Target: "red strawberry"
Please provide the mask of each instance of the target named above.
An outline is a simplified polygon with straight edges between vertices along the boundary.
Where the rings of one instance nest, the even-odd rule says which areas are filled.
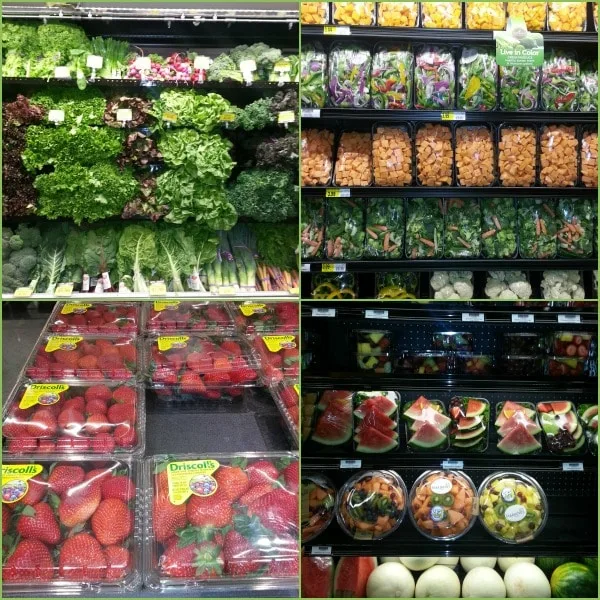
[[[130,447],[136,444],[137,436],[134,426],[127,423],[123,424],[117,425],[113,434],[116,445],[122,447]]]
[[[210,496],[204,497],[193,495],[187,504],[187,520],[193,525],[199,527],[221,528],[230,524],[233,517],[233,512],[230,499],[218,488],[216,492]]]
[[[209,356],[206,355],[199,352],[192,352],[187,356],[186,363],[188,368],[193,371],[202,374],[208,371],[212,368],[212,362]]]
[[[82,428],[85,422],[85,417],[83,413],[73,409],[68,409],[61,412],[58,417],[58,424],[64,431],[76,436]]]
[[[109,407],[107,415],[109,422],[115,424],[134,423],[135,419],[135,408],[130,405],[113,404]]]
[[[92,355],[88,355],[83,357],[78,360],[77,365],[78,369],[89,370],[93,370],[97,369],[97,357]]]
[[[75,368],[79,359],[81,356],[78,351],[74,350],[62,350],[60,349],[53,352],[54,359],[62,365],[67,366],[71,368]]]
[[[245,576],[256,571],[262,567],[261,556],[259,550],[251,544],[249,540],[235,530],[230,530],[225,537],[223,551],[225,563],[225,572],[230,575],[237,576]]]
[[[174,505],[165,497],[159,497],[154,500],[153,507],[153,524],[154,536],[158,542],[163,542],[172,536],[176,534],[177,530],[185,526],[187,522],[186,513],[186,505]]]
[[[248,514],[258,516],[264,526],[277,534],[286,533],[295,527],[297,523],[297,496],[283,489],[276,489],[262,496],[250,504],[248,508]]]
[[[61,549],[59,559],[59,574],[66,579],[77,581],[94,581],[104,579],[106,575],[107,565],[106,557],[99,542],[93,536],[88,533],[79,533],[72,537],[66,539]]]
[[[290,490],[295,494],[297,494],[299,486],[299,465],[298,461],[293,461],[281,471],[284,478],[286,484],[289,490]]]
[[[103,356],[105,355],[99,357],[98,362],[98,368],[104,372],[109,374],[117,370],[123,369],[124,363],[120,356]]]
[[[108,433],[100,433],[90,440],[90,448],[92,452],[100,454],[109,454],[113,452],[116,446],[114,438],[112,434]]]
[[[217,544],[210,542],[194,543],[181,547],[177,544],[173,544],[166,549],[159,561],[161,572],[168,577],[183,577],[204,580],[222,575],[224,560],[222,550]]]
[[[121,500],[114,498],[109,498],[101,501],[98,507],[92,516],[91,525],[93,531],[98,541],[104,546],[113,545],[122,542],[131,534],[133,527],[133,515],[126,503]]]
[[[225,340],[221,345],[221,349],[225,352],[230,353],[237,356],[242,356],[242,350],[239,344],[232,340]]]
[[[18,504],[29,505],[34,505],[40,502],[45,496],[48,490],[48,484],[45,479],[45,476],[35,476],[28,480],[28,490],[24,497],[20,500]]]
[[[256,380],[258,376],[257,372],[250,368],[239,368],[231,372],[231,381],[234,383],[248,383]]]
[[[299,562],[298,555],[294,557],[286,557],[272,560],[268,568],[267,573],[269,576],[276,577],[298,577],[299,571]]]
[[[13,581],[35,582],[38,581],[50,581],[53,577],[53,570],[54,566],[51,554],[49,550],[43,543],[38,540],[27,539],[19,542],[14,551],[6,561],[2,569],[2,577],[4,582]]]
[[[83,355],[89,355],[100,356],[100,347],[92,342],[84,341],[81,344],[81,350]]]
[[[88,417],[86,422],[84,426],[84,431],[91,435],[95,435],[99,433],[109,433],[112,428],[112,424],[110,424],[106,416],[102,414],[93,414]]]
[[[217,389],[208,389],[203,393],[203,397],[210,400],[218,400],[220,399],[222,395],[221,390]]]
[[[11,510],[8,505],[2,504],[2,535],[4,536],[9,531],[11,518],[12,514]]]
[[[175,352],[171,352],[165,355],[169,365],[178,370],[182,368],[185,364],[186,360],[186,354],[182,351]]]
[[[101,357],[117,357],[121,358],[121,355],[119,349],[116,345],[108,345],[102,346],[101,351]]]
[[[59,495],[61,495],[69,489],[82,483],[85,477],[85,472],[82,467],[74,465],[64,465],[58,464],[52,471],[48,479],[48,485],[52,491]]]
[[[85,412],[87,415],[96,414],[101,414],[105,415],[107,413],[108,407],[107,403],[105,401],[98,399],[93,399],[87,402],[85,406]]]
[[[108,468],[97,468],[89,471],[85,476],[85,481],[91,481],[95,484],[102,485],[103,482],[113,476],[111,470]]]
[[[115,402],[121,404],[135,405],[137,400],[137,394],[134,388],[126,386],[120,386],[113,391],[112,397]]]
[[[253,463],[246,468],[246,472],[249,478],[250,485],[253,486],[263,483],[267,483],[272,486],[277,480],[279,476],[279,472],[276,466],[271,462],[267,460],[260,460]]]
[[[221,371],[219,372],[213,372],[207,373],[204,377],[204,381],[205,385],[210,386],[227,386],[231,384],[231,380],[230,373]]]
[[[96,483],[86,482],[71,488],[63,494],[63,499],[58,509],[58,513],[61,523],[67,527],[71,528],[84,523],[92,516],[100,504],[101,498],[100,486]]]
[[[61,533],[53,511],[49,504],[41,502],[32,506],[28,506],[24,508],[17,521],[16,529],[23,539],[36,539],[49,545],[53,546],[59,543],[61,539]]]
[[[129,363],[135,364],[137,360],[137,353],[135,345],[131,344],[123,344],[118,347],[118,351],[120,355],[123,360]]]
[[[180,385],[180,389],[181,393],[196,394],[202,394],[205,390],[205,386],[202,380],[198,374],[191,371],[187,371],[181,376]]]
[[[69,399],[64,402],[61,407],[63,411],[71,409],[78,411],[82,413],[85,411],[85,399],[81,396],[77,396]]]
[[[214,475],[218,485],[218,489],[225,494],[226,497],[233,502],[240,498],[246,492],[250,486],[248,475],[238,466],[221,466]]]
[[[111,390],[108,386],[104,385],[95,385],[87,388],[85,392],[85,398],[86,402],[93,400],[101,400],[107,403],[111,400],[113,395]]]
[[[37,438],[50,438],[56,435],[58,428],[57,419],[51,411],[43,408],[40,408],[35,411],[32,418],[28,423],[27,432],[29,436]]]
[[[132,480],[125,475],[120,475],[116,476],[113,476],[103,481],[101,489],[102,497],[104,499],[109,499],[114,498],[122,500],[124,502],[128,502],[134,498],[136,494],[135,486]]]
[[[249,505],[262,496],[271,492],[274,488],[272,483],[261,483],[251,487],[238,501],[239,505],[247,506]]]
[[[157,472],[155,476],[155,481],[154,483],[157,497],[166,498],[168,497],[169,490],[168,489],[168,478],[166,470],[162,470]]]
[[[297,428],[299,424],[299,408],[298,406],[294,406],[292,407],[288,407],[288,411],[290,415],[291,420],[295,423],[296,427]]]
[[[125,548],[120,546],[112,545],[103,549],[106,557],[107,563],[106,580],[113,581],[122,579],[131,571],[131,557],[130,552]]]

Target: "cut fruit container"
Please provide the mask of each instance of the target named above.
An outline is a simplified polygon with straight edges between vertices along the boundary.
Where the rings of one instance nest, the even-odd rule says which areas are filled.
[[[390,351],[392,343],[392,332],[388,330],[372,330],[362,329],[353,331],[356,341],[356,359],[358,368],[362,370],[373,371],[376,373],[392,373],[393,357]]]
[[[372,470],[358,472],[346,482],[339,492],[336,505],[336,515],[339,525],[347,535],[357,540],[380,540],[392,534],[400,525],[406,513],[407,497],[407,491],[404,482],[398,473],[388,470]]]
[[[298,514],[299,465],[296,453],[269,453],[156,455],[144,460],[144,480],[147,491],[144,548],[144,584],[152,590],[186,589],[197,588],[203,592],[240,588],[245,590],[288,589],[297,586],[299,573]]]
[[[511,332],[503,334],[503,349],[505,354],[510,355],[526,355],[531,356],[539,354],[543,349],[542,337],[540,333],[530,332]]]
[[[363,371],[371,371],[378,374],[391,374],[393,369],[394,355],[390,353],[372,354],[366,354],[356,353],[356,362],[359,369]]]
[[[454,366],[454,356],[445,352],[434,352],[426,351],[407,356],[407,360],[412,364],[413,373],[419,375],[436,375],[452,373]]]
[[[490,475],[482,482],[478,490],[479,500],[479,518],[482,525],[490,535],[507,544],[518,544],[531,541],[541,533],[548,519],[548,504],[544,491],[536,480],[524,473],[516,472],[498,472]]]
[[[251,343],[260,358],[261,366],[261,381],[266,385],[276,384],[285,378],[292,379],[297,379],[300,374],[299,332],[261,334],[253,337]]]
[[[302,543],[306,543],[314,539],[330,525],[335,515],[336,489],[331,480],[322,474],[308,473],[302,475],[301,484],[301,535]]]
[[[353,392],[345,390],[329,390],[322,392],[314,409],[314,425],[311,432],[311,440],[324,446],[340,446],[347,443],[351,439],[353,431]],[[306,409],[303,401],[303,414]]]
[[[34,595],[40,597],[63,596],[126,596],[141,589],[142,580],[142,539],[143,499],[141,462],[130,459],[100,459],[62,458],[58,461],[45,458],[31,459],[9,459],[5,458],[2,465],[2,492],[3,532],[4,561],[2,569],[3,591],[6,596]]]
[[[153,390],[158,397],[168,399],[174,396],[182,398],[217,400],[225,398],[237,398],[242,396],[245,388],[258,386],[260,362],[245,340],[238,337],[210,336],[191,333],[150,337],[144,340],[143,370],[147,389]]]
[[[145,448],[145,397],[143,388],[131,380],[96,383],[84,381],[51,382],[20,380],[13,389],[3,407],[2,433],[4,440],[3,451],[6,455],[29,454],[47,455],[68,453],[74,454],[123,455],[142,456]]]
[[[562,331],[552,333],[551,353],[559,357],[587,358],[590,352],[590,347],[593,335],[592,333],[584,332]]]
[[[490,410],[490,404],[486,399],[473,397],[455,396],[449,401],[449,414],[452,420],[450,430],[450,447],[463,452],[485,452],[488,446]]]
[[[139,365],[138,344],[134,335],[109,336],[82,334],[48,334],[44,333],[38,339],[26,363],[21,376],[38,380],[81,380],[94,381],[136,379],[138,375]]]
[[[576,410],[570,401],[554,401],[550,402],[539,402],[536,407],[540,425],[544,434],[546,445],[552,453],[564,455],[581,454],[586,451],[586,437],[584,433],[584,427],[578,417]]]
[[[473,352],[474,337],[472,333],[462,332],[435,332],[433,335],[432,346],[434,350],[453,351],[462,351]]]
[[[405,402],[402,408],[402,414],[405,422],[406,435],[408,450],[418,452],[438,451],[447,449],[449,436],[448,430],[452,420],[447,415],[444,404],[439,400],[430,400],[420,395],[416,400]]]
[[[546,358],[545,370],[547,375],[551,377],[567,378],[583,376],[586,370],[587,358],[567,357],[551,356]]]
[[[583,424],[584,430],[588,443],[588,447],[591,453],[595,456],[597,456],[598,450],[598,404],[583,404],[578,407],[577,412],[581,423]]]
[[[87,302],[61,302],[56,304],[48,320],[46,327],[47,331],[54,333],[72,333],[117,335],[124,334],[137,335],[140,329],[140,305],[132,302],[121,303]]]
[[[456,358],[456,370],[457,374],[482,376],[483,375],[489,375],[492,373],[494,366],[494,357],[490,355],[475,354],[467,353],[457,353]]]
[[[271,395],[280,411],[290,438],[295,447],[298,447],[299,435],[299,386],[297,382],[292,380],[283,380],[269,387]]]
[[[354,451],[360,453],[373,453],[378,454],[390,452],[398,448],[399,444],[399,430],[398,412],[401,401],[400,393],[392,391],[358,391],[353,395],[354,417]]]
[[[227,305],[230,314],[239,332],[245,335],[259,334],[296,332],[299,327],[299,304],[292,302],[276,302],[267,304],[252,302],[232,303]]]
[[[423,535],[429,539],[447,541],[455,540],[466,534],[472,527],[476,520],[478,512],[478,500],[477,491],[471,479],[463,471],[443,470],[431,470],[423,473],[416,479],[410,492],[409,516],[416,529]]]
[[[202,302],[187,302],[176,300],[164,300],[151,303],[144,303],[143,314],[144,331],[153,334],[159,334],[165,332],[174,332],[189,331],[206,334],[232,335],[235,331],[235,325],[229,309],[226,303]]]
[[[538,453],[542,450],[541,439],[541,428],[537,418],[535,404],[527,402],[516,402],[508,400],[496,405],[496,414],[495,425],[498,438],[497,447],[501,452],[515,456]]]

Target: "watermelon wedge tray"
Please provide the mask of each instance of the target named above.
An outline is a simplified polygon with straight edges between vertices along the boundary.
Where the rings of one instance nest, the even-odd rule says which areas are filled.
[[[515,402],[508,400],[497,404],[495,425],[498,438],[497,447],[503,453],[515,456],[522,455],[537,454],[542,450],[541,437],[541,428],[538,421],[534,404],[527,402]]]

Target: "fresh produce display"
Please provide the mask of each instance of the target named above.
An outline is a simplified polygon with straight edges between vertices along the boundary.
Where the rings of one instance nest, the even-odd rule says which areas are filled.
[[[535,407],[532,403],[507,401],[497,405],[495,425],[499,440],[497,445],[498,449],[507,454],[514,455],[522,455],[535,453],[540,451],[542,447],[540,441],[541,428],[538,423]]]
[[[327,185],[331,180],[332,175],[334,134],[328,131],[310,130],[303,130],[301,139],[302,185],[306,186]]]
[[[345,444],[352,437],[353,425],[353,393],[349,391],[336,391],[332,390],[323,392],[316,407],[311,438],[316,443],[328,446],[337,446]]]
[[[437,300],[470,300],[474,295],[473,273],[468,271],[437,271],[432,274],[430,281],[430,286],[433,291],[433,297]]]
[[[560,199],[558,203],[558,216],[562,222],[558,231],[557,239],[558,243],[558,255],[568,257],[584,257],[591,256],[593,252],[594,210],[590,201],[583,199],[576,200]]]
[[[580,161],[581,179],[582,184],[586,187],[597,187],[598,183],[598,138],[597,131],[584,131],[581,141]]]
[[[545,2],[507,2],[507,17],[519,17],[523,18],[527,27],[528,31],[544,31],[546,24],[546,17],[547,7]]]
[[[329,2],[302,2],[300,5],[300,20],[302,24],[327,24],[329,20]]]
[[[461,451],[474,452],[484,452],[488,445],[488,429],[490,417],[490,406],[488,401],[482,398],[464,397],[455,396],[451,399],[449,405],[449,414],[452,420],[450,431],[450,446]]]
[[[578,143],[574,126],[556,125],[557,126],[543,126],[540,139],[540,183],[545,186],[552,187],[568,187],[576,185],[578,177],[578,163],[577,159],[578,149]]]
[[[379,540],[393,533],[400,525],[406,512],[407,496],[406,486],[400,476],[393,471],[363,471],[356,474],[347,481],[339,492],[336,507],[337,520],[340,526],[347,535],[358,540],[364,539]]]
[[[354,397],[354,433],[355,451],[361,453],[384,453],[392,451],[398,447],[398,407],[401,399],[397,392],[383,391],[373,392],[355,392]]]
[[[392,369],[392,356],[390,352],[391,342],[391,332],[383,330],[358,330],[353,333],[355,333],[357,342],[356,351],[357,366],[362,370],[371,370],[377,373],[391,373]]]
[[[534,185],[536,180],[536,132],[534,128],[518,126],[501,126],[499,132],[498,155],[498,169],[501,185],[508,187],[529,187]]]
[[[378,44],[375,48],[372,61],[372,65],[370,86],[372,107],[376,109],[407,109],[412,107],[412,95],[414,71],[414,57],[411,47],[407,45]],[[385,4],[391,6],[401,6],[400,3],[379,3],[380,10],[384,10],[380,5]]]
[[[475,523],[477,511],[476,490],[473,483],[467,475],[459,471],[434,470],[425,472],[419,476],[413,485],[409,498],[410,505],[409,514],[414,525],[421,534],[430,539],[437,540],[455,540],[466,534]]]
[[[531,285],[529,282],[527,273],[519,271],[491,271],[488,274],[485,290],[486,297],[491,299],[506,300],[526,300],[530,298],[533,293]]]
[[[318,200],[314,200],[303,198],[301,202],[301,258],[304,260],[318,257],[322,250],[324,239],[325,217],[325,207],[323,203]]]
[[[557,213],[557,207],[554,199],[543,199],[520,199],[518,203],[519,245],[519,255],[525,258],[554,258],[557,253],[557,236],[558,232]]]
[[[585,30],[587,17],[586,3],[582,2],[548,2],[548,29],[551,31],[581,31]]]
[[[581,112],[597,112],[598,108],[598,66],[597,61],[587,61],[582,63],[581,68],[580,88],[578,91],[578,107]]]
[[[3,292],[8,293],[14,292],[17,288],[26,286],[37,273],[37,265],[40,258],[44,257],[41,234],[37,228],[21,223],[14,229],[7,227],[2,227],[2,276]]]
[[[187,302],[175,300],[156,301],[152,304],[144,303],[144,330],[152,334],[161,334],[165,332],[180,332],[189,331],[206,334],[232,334],[234,330],[234,322],[227,309],[226,305],[212,302]]]
[[[3,538],[5,546],[5,559],[2,567],[3,589],[6,594],[18,596],[28,591],[44,595],[57,593],[84,594],[92,586],[104,593],[121,594],[138,589],[141,583],[142,550],[139,538],[135,533],[141,526],[140,500],[135,491],[141,484],[138,462],[119,460],[76,460],[62,459],[58,462],[39,459],[33,460],[4,461],[3,474],[9,478],[3,489]],[[31,469],[23,478],[19,478],[19,465],[25,463]]]
[[[302,542],[305,543],[313,539],[329,526],[333,519],[336,499],[336,489],[332,482],[325,476],[318,474],[307,474],[302,476],[301,483],[301,534]]]
[[[366,234],[365,230],[363,205],[349,199],[337,199],[328,203],[327,211],[325,254],[326,259],[341,260],[357,260],[363,257]]]
[[[297,303],[285,302],[265,304],[249,302],[245,302],[235,306],[228,305],[232,310],[232,315],[236,325],[241,334],[248,336],[261,335],[272,333],[296,333],[299,326],[299,307]]]
[[[472,47],[467,47],[462,49],[459,65],[459,84],[458,107],[470,111],[487,111],[495,109],[497,101],[496,87],[497,71],[495,56],[484,48]]]
[[[454,58],[450,49],[444,46],[424,46],[416,49],[415,60],[415,109],[445,109],[452,108],[454,104],[455,76],[455,67]]]
[[[297,380],[300,372],[299,341],[297,333],[291,333],[284,327],[266,335],[255,336],[251,343],[261,359],[261,375],[266,385],[272,385],[281,382],[284,378]]]
[[[513,67],[499,66],[500,80],[500,93],[499,104],[501,109],[507,111],[530,111],[537,110],[538,106],[538,91],[541,75],[540,69],[536,67]],[[526,3],[517,2],[519,3],[508,3],[520,6]]]
[[[404,204],[393,197],[389,199],[375,199],[368,201],[366,217],[366,242],[364,252],[365,258],[376,258],[393,259],[402,258],[404,254],[404,237],[405,219]]]
[[[372,180],[372,143],[370,133],[348,132],[343,132],[338,143],[337,156],[335,166],[335,176],[334,181],[335,185],[344,187],[359,186],[367,186],[371,184]]]
[[[425,28],[433,28],[460,29],[462,26],[462,2],[421,2],[421,25]]]
[[[543,340],[541,334],[533,332],[521,332],[517,333],[503,333],[503,341],[502,343],[505,354],[524,355],[537,355],[541,353],[543,346]]]
[[[586,438],[582,425],[579,420],[577,413],[571,402],[565,401],[558,402],[539,402],[536,407],[541,427],[544,433],[546,443],[550,451],[559,454],[570,454],[584,451]]]
[[[356,279],[352,273],[342,273],[334,274],[320,273],[313,277],[311,283],[311,297],[318,299],[352,299],[358,297],[358,289]]]
[[[402,409],[405,422],[408,447],[416,451],[432,451],[445,450],[448,445],[448,429],[452,420],[447,416],[445,408],[440,400],[429,400],[422,395],[413,402],[405,402]]]
[[[446,216],[444,250],[444,258],[455,258],[478,257],[480,253],[480,245],[481,213],[479,201],[475,199],[450,199],[445,202]]]
[[[341,25],[371,25],[375,23],[375,2],[336,2],[332,4],[333,10],[333,23]]]
[[[465,23],[467,29],[504,30],[506,22],[505,2],[466,2],[465,7]]]
[[[66,333],[70,334],[81,333],[86,334],[103,333],[112,335],[122,333],[136,335],[140,328],[140,314],[137,305],[132,303],[121,303],[117,304],[105,303],[87,303],[70,302],[57,304],[50,319],[49,330],[54,333]]]
[[[373,135],[372,149],[373,157],[373,173],[375,186],[393,186],[398,187],[411,184],[413,180],[413,156],[411,139],[406,127],[378,127]]]
[[[542,107],[549,111],[562,111],[571,112],[578,109],[578,90],[580,82],[580,65],[573,53],[561,51],[552,50],[546,53],[542,67],[541,90]]]
[[[371,74],[371,54],[367,47],[356,44],[352,45],[337,43],[332,46],[329,55],[329,102],[333,107],[354,108],[366,107],[370,100],[369,89]],[[361,6],[369,3],[360,2]]]
[[[523,473],[509,472],[499,472],[488,476],[482,483],[479,489],[479,517],[481,523],[490,534],[503,542],[511,544],[525,543],[535,538],[544,529],[548,516],[548,505],[544,492],[535,479]]]
[[[301,55],[301,72],[300,76],[301,84],[301,103],[303,107],[323,108],[326,104],[327,98],[326,80],[327,62],[327,55],[321,47],[313,45],[303,45]],[[304,4],[317,4],[315,3],[301,3]]]
[[[494,360],[493,356],[489,355],[466,353],[458,353],[456,356],[456,372],[460,374],[480,376],[490,375],[492,373],[494,366]]]
[[[455,154],[456,172],[456,177],[458,185],[469,187],[483,187],[492,185],[495,180],[495,160],[492,133],[488,127],[481,126],[477,127],[457,127],[456,132]]]
[[[417,180],[420,185],[427,186],[435,186],[452,185],[453,181],[454,156],[452,144],[452,136],[451,129],[445,125],[428,123],[418,128],[415,139],[416,161]]]
[[[400,27],[416,27],[418,21],[419,11],[417,2],[377,2],[377,22],[379,26]]]
[[[435,332],[432,337],[432,346],[435,350],[454,351],[473,351],[474,337],[472,333],[462,332]]]
[[[518,229],[517,206],[512,198],[484,198],[480,200],[482,216],[482,231],[481,235],[482,255],[486,258],[499,258],[503,259],[514,258],[517,254],[518,247],[517,243]]]
[[[587,404],[583,404],[578,406],[578,416],[583,426],[585,435],[588,442],[588,448],[593,455],[597,457],[598,449],[598,405]]]
[[[406,257],[414,259],[421,258],[440,258],[443,254],[444,207],[442,201],[418,198],[409,200],[406,228]]]
[[[541,284],[542,294],[544,299],[562,300],[581,300],[585,299],[585,291],[582,285],[581,273],[578,271],[557,271],[544,271]],[[559,372],[563,367],[555,363],[554,367],[558,367]]]
[[[419,287],[419,280],[417,274],[413,272],[406,272],[404,273],[378,273],[376,277],[376,281],[377,299],[415,299],[418,293]]]

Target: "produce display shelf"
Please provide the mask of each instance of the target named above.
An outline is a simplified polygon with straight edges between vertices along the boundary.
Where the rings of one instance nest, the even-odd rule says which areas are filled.
[[[278,291],[258,291],[254,293],[244,292],[240,292],[236,294],[216,295],[206,292],[198,292],[190,291],[188,292],[168,292],[164,295],[149,296],[140,292],[105,292],[101,294],[74,292],[68,296],[58,296],[50,294],[40,293],[35,293],[27,297],[15,297],[14,294],[2,294],[2,301],[25,301],[48,300],[55,301],[69,299],[75,300],[112,301],[119,299],[135,300],[140,299],[149,300],[153,300],[165,298],[186,298],[191,299],[204,298],[222,301],[230,299],[241,300],[254,300],[263,298],[271,300],[297,298],[299,292],[293,293]]]

